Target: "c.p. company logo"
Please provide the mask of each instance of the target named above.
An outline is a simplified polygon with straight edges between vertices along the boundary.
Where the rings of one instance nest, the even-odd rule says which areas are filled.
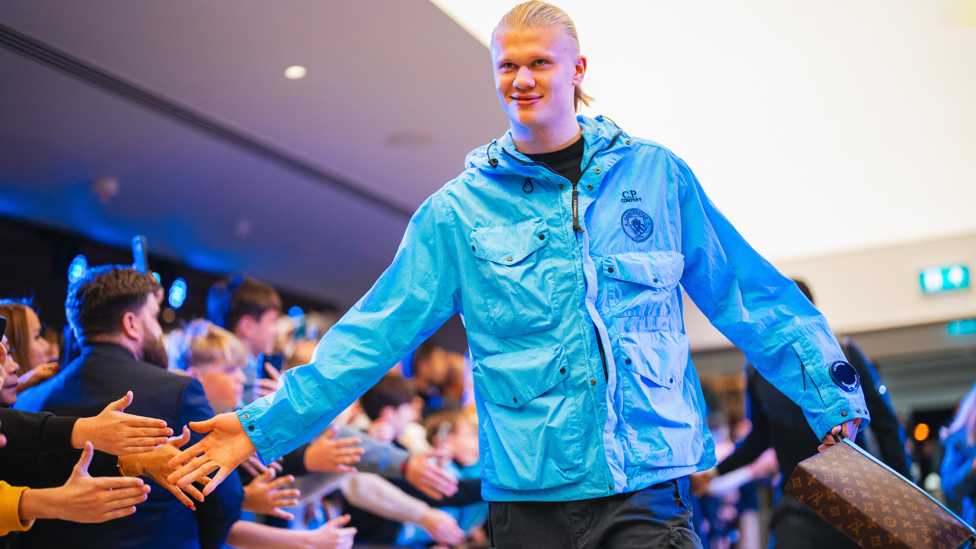
[[[637,196],[637,191],[633,190],[628,191],[623,191],[622,196],[621,203],[640,202],[641,198]]]

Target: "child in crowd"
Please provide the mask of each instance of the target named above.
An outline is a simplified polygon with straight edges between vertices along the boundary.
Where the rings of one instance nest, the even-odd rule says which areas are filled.
[[[181,350],[180,361],[187,374],[200,382],[215,414],[237,408],[241,404],[245,389],[245,369],[247,362],[247,353],[241,342],[230,332],[206,320],[194,320],[180,334],[170,337],[181,337],[179,344],[170,346]],[[356,532],[355,528],[342,528],[350,520],[348,514],[328,522],[318,529],[305,531],[281,529],[241,520],[233,525],[226,544],[243,549],[272,546],[279,547],[303,547],[310,546],[343,549],[351,547]],[[268,468],[253,479],[245,488],[243,510],[290,519],[295,518],[282,508],[298,505],[299,491],[292,489],[283,489],[284,485],[295,481],[290,475],[275,480],[275,468]],[[251,463],[252,468],[260,465]]]
[[[208,320],[234,334],[244,346],[246,353],[244,392],[244,404],[277,390],[277,377],[280,373],[265,362],[273,352],[279,329],[278,317],[282,309],[281,297],[272,286],[251,277],[233,276],[217,282],[210,288],[207,298]]]

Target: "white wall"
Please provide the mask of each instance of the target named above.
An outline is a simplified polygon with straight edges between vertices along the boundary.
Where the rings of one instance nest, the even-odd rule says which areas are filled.
[[[791,261],[773,261],[774,265],[785,275],[806,280],[820,308],[836,333],[859,332],[976,317],[976,292],[969,290],[926,295],[921,292],[918,274],[927,267],[961,264],[970,266],[972,276],[976,263],[976,233],[955,237]],[[685,320],[693,350],[698,351],[732,346],[708,321],[686,295],[685,302]]]

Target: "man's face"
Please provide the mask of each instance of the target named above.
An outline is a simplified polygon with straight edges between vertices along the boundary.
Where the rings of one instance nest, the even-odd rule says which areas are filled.
[[[158,292],[149,293],[145,304],[136,313],[137,322],[141,327],[141,339],[138,343],[142,351],[141,360],[164,368],[169,367],[165,346],[162,341],[162,328],[158,321],[162,297],[162,290]]]
[[[575,86],[582,82],[586,66],[586,58],[580,55],[576,40],[557,26],[516,30],[496,31],[492,38],[491,51],[496,86],[502,106],[514,129],[543,130],[548,127],[554,127],[569,117],[575,117],[574,96]]]

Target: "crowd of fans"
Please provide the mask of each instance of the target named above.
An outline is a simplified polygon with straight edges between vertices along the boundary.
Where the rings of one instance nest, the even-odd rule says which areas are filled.
[[[167,481],[167,462],[186,445],[201,440],[204,421],[276,391],[282,371],[310,362],[323,325],[288,320],[276,290],[262,281],[234,275],[213,285],[208,295],[208,319],[197,319],[166,335],[157,321],[163,290],[153,277],[119,265],[89,269],[85,277],[70,285],[65,312],[81,355],[62,357],[58,333],[41,323],[29,300],[0,300],[0,405],[0,547],[240,547],[487,547],[488,504],[482,500],[477,418],[474,410],[470,365],[464,356],[426,341],[341,414],[318,437],[267,467],[253,457],[205,498],[198,484],[181,489]],[[694,477],[696,526],[707,547],[759,547],[758,493],[774,488],[777,475],[788,475],[797,462],[816,452],[816,436],[803,436],[803,413],[759,376],[749,375],[746,393],[750,418],[731,424],[719,413],[712,422],[720,464],[715,470]],[[976,387],[962,403],[955,421],[942,432],[947,449],[941,477],[948,502],[972,524],[976,483]],[[894,469],[910,475],[904,433],[887,400],[873,392],[868,398],[873,430],[865,444]],[[802,508],[780,497],[771,530],[802,528]],[[866,394],[881,384],[869,361],[850,343],[844,350],[861,372]]]

